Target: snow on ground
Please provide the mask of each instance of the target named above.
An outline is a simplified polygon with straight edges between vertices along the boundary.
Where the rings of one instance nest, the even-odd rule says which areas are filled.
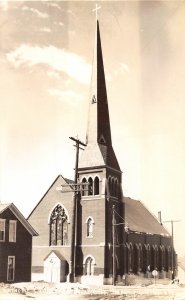
[[[34,282],[26,283],[22,283],[8,284],[0,284],[0,300],[24,300],[28,299],[47,300],[51,299],[54,300],[83,300],[81,299],[90,300],[131,300],[135,299],[140,300],[185,300],[185,288],[175,284],[164,285],[160,284],[154,284],[144,287],[139,285],[131,286],[88,286],[77,283],[58,283],[58,284],[42,282]]]

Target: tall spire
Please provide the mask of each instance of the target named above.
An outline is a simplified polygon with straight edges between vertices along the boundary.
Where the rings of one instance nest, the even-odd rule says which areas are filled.
[[[94,52],[91,85],[90,97],[89,110],[88,126],[87,137],[87,143],[92,142],[103,143],[107,145],[111,145],[112,143],[111,138],[111,134],[109,116],[108,104],[107,99],[107,95],[105,78],[101,42],[99,26],[99,21],[97,20],[96,32]]]
[[[79,168],[99,166],[106,165],[114,168],[115,169],[120,170],[112,145],[111,133],[109,115],[105,77],[103,59],[101,43],[99,24],[99,20],[96,20],[96,29],[95,42],[92,72],[90,92],[89,114],[88,116],[87,141],[87,146],[81,156],[79,163]]]

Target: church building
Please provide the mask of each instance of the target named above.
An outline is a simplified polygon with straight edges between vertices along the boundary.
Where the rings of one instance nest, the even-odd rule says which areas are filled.
[[[117,281],[122,281],[125,275],[133,274],[145,277],[151,277],[154,269],[159,278],[171,277],[175,270],[175,254],[171,237],[158,219],[139,201],[124,197],[122,191],[122,173],[112,145],[108,103],[101,43],[99,24],[97,19],[96,30],[96,38],[92,74],[86,143],[84,149],[77,160],[75,182],[59,175],[54,181],[28,217],[29,222],[37,232],[38,236],[33,237],[32,264],[32,280],[43,280],[51,282],[63,282],[69,280],[85,283],[104,284],[113,284]]]

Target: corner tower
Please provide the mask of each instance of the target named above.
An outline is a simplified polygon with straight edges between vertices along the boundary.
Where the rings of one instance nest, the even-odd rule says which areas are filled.
[[[94,54],[90,91],[90,97],[88,117],[88,122],[86,140],[86,146],[79,159],[78,172],[79,181],[83,183],[82,195],[79,210],[79,218],[81,221],[81,228],[77,232],[81,232],[78,236],[78,249],[79,253],[78,258],[81,257],[81,267],[83,264],[83,270],[77,272],[83,274],[82,279],[83,283],[91,275],[91,280],[101,279],[103,283],[111,283],[113,276],[113,243],[112,230],[113,204],[116,212],[116,223],[120,222],[124,211],[122,201],[121,178],[122,174],[112,146],[111,132],[108,103],[102,51],[99,24],[97,19],[96,28]],[[118,274],[122,271],[121,252],[118,248],[116,256]],[[119,240],[123,240],[123,234],[119,225]]]

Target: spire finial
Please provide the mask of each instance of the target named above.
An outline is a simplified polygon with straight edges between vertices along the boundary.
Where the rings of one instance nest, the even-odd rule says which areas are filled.
[[[94,12],[95,10],[96,14],[96,22],[98,19],[98,10],[102,7],[97,5],[99,4],[96,3],[96,7],[92,10]]]

